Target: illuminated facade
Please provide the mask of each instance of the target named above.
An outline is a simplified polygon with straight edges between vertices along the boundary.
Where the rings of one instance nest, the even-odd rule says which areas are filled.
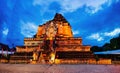
[[[77,63],[91,64],[95,64],[96,62],[95,57],[94,59],[94,54],[90,51],[90,47],[92,46],[86,46],[82,45],[82,38],[80,37],[74,37],[73,34],[72,29],[70,25],[64,17],[60,14],[56,13],[55,17],[51,20],[42,25],[40,25],[38,26],[38,30],[36,34],[33,38],[25,38],[24,41],[24,46],[17,46],[16,48],[16,52],[15,54],[11,56],[11,60],[9,61],[13,62],[17,60],[13,60],[18,57],[18,60],[21,55],[20,53],[24,53],[24,56],[22,56],[23,58],[26,57],[25,59],[21,59],[17,61],[23,60],[26,61],[30,63],[47,63],[49,64],[54,63],[58,64],[65,63],[73,63],[73,64]]]

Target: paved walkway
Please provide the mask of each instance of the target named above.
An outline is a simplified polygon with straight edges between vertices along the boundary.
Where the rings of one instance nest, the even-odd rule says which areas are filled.
[[[43,65],[37,64],[39,65],[25,64],[0,64],[0,73],[120,73],[120,65]]]

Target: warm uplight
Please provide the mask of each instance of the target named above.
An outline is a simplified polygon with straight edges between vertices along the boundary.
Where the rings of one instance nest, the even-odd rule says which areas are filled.
[[[55,59],[55,53],[51,53],[51,60],[50,58],[51,62],[52,63],[53,63]]]
[[[59,59],[55,59],[55,64],[60,64],[60,60]]]

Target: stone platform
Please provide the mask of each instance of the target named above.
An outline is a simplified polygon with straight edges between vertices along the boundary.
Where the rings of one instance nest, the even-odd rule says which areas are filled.
[[[69,64],[65,65],[67,64],[63,65],[64,64],[60,65],[46,65],[34,64],[36,65],[28,64],[0,64],[0,73],[120,73],[120,65],[85,65],[83,64],[79,65],[81,64],[75,65],[67,65]]]

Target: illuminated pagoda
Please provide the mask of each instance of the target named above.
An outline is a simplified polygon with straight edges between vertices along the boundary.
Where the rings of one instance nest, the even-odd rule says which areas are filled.
[[[16,62],[23,62],[35,64],[39,63],[42,64],[49,64],[53,63],[58,64],[95,64],[96,62],[96,60],[93,53],[90,51],[90,47],[92,46],[88,46],[82,45],[82,38],[80,37],[74,37],[73,34],[72,29],[70,25],[64,17],[60,14],[56,13],[55,17],[51,20],[42,25],[40,25],[38,26],[38,30],[34,37],[32,38],[24,38],[24,46],[18,46],[17,45],[15,54],[14,54],[10,56],[10,61],[11,63]]]

